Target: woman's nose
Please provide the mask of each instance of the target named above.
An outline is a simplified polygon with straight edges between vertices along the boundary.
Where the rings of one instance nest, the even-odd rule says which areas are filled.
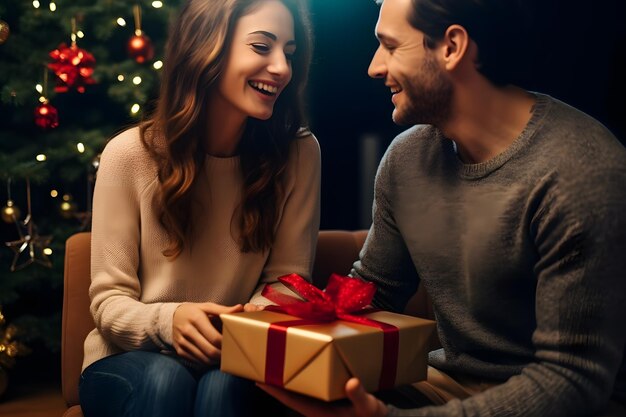
[[[277,52],[279,53],[273,54],[271,62],[268,67],[268,71],[273,74],[283,77],[291,75],[291,65],[285,54],[281,52]]]

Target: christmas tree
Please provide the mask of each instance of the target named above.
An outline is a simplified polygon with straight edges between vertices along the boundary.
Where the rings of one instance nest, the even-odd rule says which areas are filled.
[[[38,355],[56,355],[60,349],[64,243],[72,233],[89,230],[91,194],[101,152],[107,140],[124,127],[139,120],[158,93],[159,73],[168,25],[180,2],[176,0],[127,2],[122,0],[36,0],[0,2],[0,181],[0,205],[2,209],[0,261],[0,304],[5,315],[19,331],[21,342],[31,347],[32,355],[19,360],[25,362]]]

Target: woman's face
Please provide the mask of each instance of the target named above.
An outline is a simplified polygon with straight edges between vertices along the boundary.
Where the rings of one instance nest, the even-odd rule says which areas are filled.
[[[220,111],[230,110],[239,113],[243,116],[265,120],[271,117],[276,100],[292,77],[291,58],[296,49],[293,18],[290,12],[280,0],[262,0],[250,13],[241,17],[235,25],[231,46],[226,58],[226,65],[212,98],[212,106],[220,106]]]

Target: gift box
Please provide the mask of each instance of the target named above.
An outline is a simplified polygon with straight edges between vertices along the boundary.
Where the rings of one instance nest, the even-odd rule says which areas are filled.
[[[222,349],[221,370],[234,375],[277,386],[326,401],[332,401],[345,397],[345,384],[350,377],[355,376],[360,378],[366,390],[372,392],[426,379],[428,347],[435,328],[435,322],[411,316],[365,308],[373,296],[372,287],[368,287],[365,295],[353,286],[371,285],[357,279],[332,275],[325,291],[318,290],[296,276],[280,281],[292,289],[296,280],[301,298],[288,297],[283,294],[265,294],[269,298],[280,303],[263,311],[222,314]]]

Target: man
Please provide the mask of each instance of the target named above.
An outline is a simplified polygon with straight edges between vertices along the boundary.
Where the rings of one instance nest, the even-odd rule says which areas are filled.
[[[376,306],[401,312],[421,280],[433,301],[442,349],[430,353],[428,381],[416,383],[413,398],[427,398],[430,405],[405,410],[386,404],[364,390],[355,377],[345,387],[351,405],[325,404],[262,384],[262,388],[301,413],[312,416],[594,416],[612,409],[615,416],[626,399],[626,368],[624,364],[626,292],[626,150],[604,126],[583,113],[551,97],[510,86],[509,81],[515,74],[515,22],[519,15],[513,0],[384,0],[375,32],[380,44],[369,67],[370,76],[383,79],[392,92],[394,122],[414,126],[398,136],[387,150],[377,173],[372,226],[360,257],[351,273],[378,284]]]

